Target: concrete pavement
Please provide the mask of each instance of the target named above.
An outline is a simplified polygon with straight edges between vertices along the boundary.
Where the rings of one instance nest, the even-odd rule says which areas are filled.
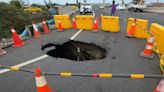
[[[126,21],[120,21],[121,29],[121,33],[111,33],[99,31],[98,33],[94,33],[90,31],[84,31],[79,34],[74,40],[92,43],[99,45],[103,47],[108,51],[107,58],[101,60],[91,61],[77,62],[70,60],[65,59],[48,57],[48,58],[39,61],[23,67],[24,68],[33,70],[37,67],[41,67],[42,71],[53,72],[61,72],[66,71],[64,72],[84,73],[82,72],[89,73],[100,73],[104,72],[119,73],[133,73],[156,74],[161,74],[159,67],[159,60],[155,54],[155,59],[151,60],[139,57],[140,52],[142,52],[145,46],[146,42],[145,40],[135,39],[130,39],[125,37],[126,33]],[[106,79],[90,78],[76,77],[66,78],[51,76],[46,76],[48,82],[51,86],[54,92],[152,92],[157,85],[159,81],[158,79],[130,79],[118,78]],[[26,45],[22,47],[18,48],[5,48],[9,53],[4,56],[0,56],[0,64],[10,66],[35,58],[44,54],[40,49],[42,44],[49,42],[61,43],[66,41],[75,34],[78,30],[67,30],[63,32],[57,32],[56,30],[50,33],[52,34],[44,35],[38,39],[31,39],[26,41]],[[21,72],[12,72],[12,71],[0,75],[0,83],[1,81],[0,89],[4,92],[36,92],[35,80],[34,79],[34,74],[32,74]],[[162,25],[164,24],[164,16],[159,15],[147,14],[134,14],[123,12],[119,13],[120,18],[136,17],[137,18],[150,19],[149,23],[156,22]],[[99,12],[97,7],[93,7],[97,17],[100,16]],[[108,9],[103,11],[103,15],[109,15],[110,13]]]

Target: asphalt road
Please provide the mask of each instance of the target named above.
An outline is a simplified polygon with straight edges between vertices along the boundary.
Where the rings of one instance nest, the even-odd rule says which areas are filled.
[[[121,28],[121,32],[117,33],[110,33],[101,31],[100,29],[98,33],[94,33],[91,31],[84,31],[79,34],[74,40],[92,43],[99,45],[103,47],[108,51],[107,58],[101,60],[91,61],[93,60],[82,62],[77,62],[70,60],[59,58],[55,58],[49,57],[23,67],[22,68],[34,70],[36,67],[40,67],[43,71],[50,72],[62,72],[85,73],[103,73],[110,72],[116,74],[121,73],[129,74],[133,73],[156,74],[161,74],[159,67],[159,60],[156,54],[153,60],[146,59],[139,56],[139,55],[143,50],[145,46],[146,42],[145,40],[137,39],[136,38],[130,39],[125,37],[126,33],[126,21],[120,21]],[[51,76],[46,76],[47,81],[52,88],[54,92],[152,92],[155,88],[160,80],[158,79],[134,79],[116,78],[106,79],[94,78],[74,77],[70,77],[66,78]],[[32,59],[40,56],[45,54],[41,50],[41,45],[49,42],[62,43],[66,41],[75,34],[78,30],[66,30],[63,32],[58,32],[56,30],[51,32],[51,34],[46,35],[42,35],[42,37],[37,39],[31,39],[26,41],[26,45],[22,47],[16,48],[5,48],[9,52],[5,55],[0,57],[0,65],[12,66]],[[21,72],[15,72],[12,71],[0,74],[0,92],[36,92],[35,79],[34,74]],[[155,22],[160,23],[158,24],[164,25],[164,16],[156,14],[139,13],[119,12],[120,18],[126,18],[133,17],[137,18],[148,19],[150,23]],[[94,7],[94,9],[96,16],[100,16],[98,7]],[[103,10],[103,15],[110,15],[109,9]]]

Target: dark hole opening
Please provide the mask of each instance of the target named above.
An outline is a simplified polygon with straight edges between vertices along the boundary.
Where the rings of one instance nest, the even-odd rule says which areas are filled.
[[[58,44],[50,43],[43,45],[41,49],[43,49],[41,50],[47,54],[48,55],[56,58],[60,57],[58,58],[64,58],[77,61],[92,60],[102,59],[106,57],[107,51],[103,48],[92,43],[84,43],[84,42],[69,40],[71,41],[68,41],[62,44]]]

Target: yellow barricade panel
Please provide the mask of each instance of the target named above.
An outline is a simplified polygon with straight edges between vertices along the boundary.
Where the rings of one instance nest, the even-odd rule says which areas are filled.
[[[150,33],[152,33],[153,34],[155,39],[156,45],[158,52],[158,53],[163,54],[164,54],[164,26],[162,26],[156,23],[152,23],[150,29]]]
[[[67,29],[72,28],[72,24],[70,18],[70,16],[68,15],[55,15],[54,17],[55,25],[58,29],[58,20],[62,21],[61,22],[62,27],[65,29]]]
[[[93,29],[93,16],[87,15],[77,15],[76,18],[76,24],[78,29],[84,29],[89,30]]]
[[[137,18],[136,26],[136,30],[134,36],[134,37],[142,39],[148,39],[150,36],[148,32],[146,32],[147,30],[148,20],[138,19]],[[129,30],[133,22],[134,22],[134,18],[128,18],[127,29],[127,34]]]
[[[102,23],[101,26],[102,30],[105,31],[115,32],[119,32],[120,31],[119,18],[120,17],[114,16],[102,16],[101,23]]]

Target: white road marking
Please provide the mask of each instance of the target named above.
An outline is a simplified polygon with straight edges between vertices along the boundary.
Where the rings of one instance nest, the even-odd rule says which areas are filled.
[[[10,67],[18,67],[19,68],[30,64],[44,59],[50,57],[47,55],[44,55],[40,56],[31,60],[26,61],[23,63],[21,63]],[[80,30],[74,34],[70,39],[73,40],[84,30]],[[0,74],[1,74],[11,71],[10,69],[2,69],[1,71],[0,69]]]
[[[74,40],[83,30],[80,30],[74,34],[70,39],[70,40]]]
[[[11,67],[18,67],[19,68],[24,66],[38,61],[46,58],[50,56],[46,55],[43,55],[41,56],[40,56],[31,60],[27,61],[23,63],[18,64]],[[0,74],[10,71],[10,69],[2,69],[4,70],[0,70]]]

